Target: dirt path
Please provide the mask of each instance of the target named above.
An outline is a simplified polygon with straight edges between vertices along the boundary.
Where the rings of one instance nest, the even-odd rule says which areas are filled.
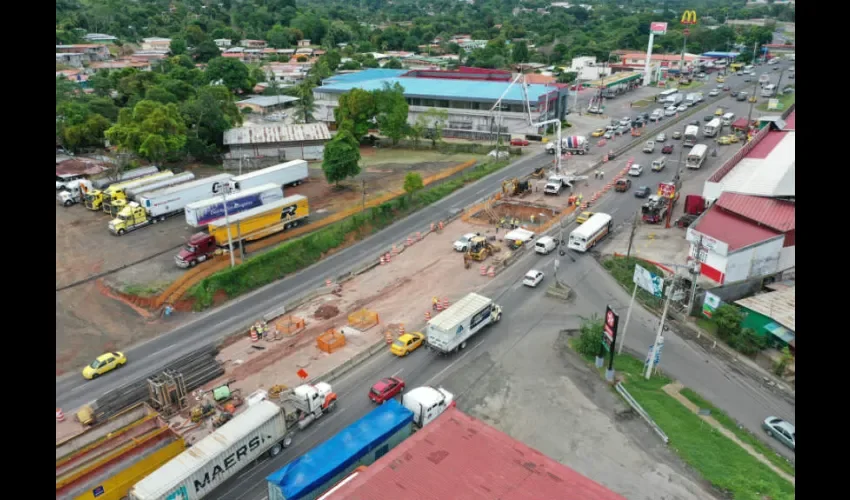
[[[795,485],[795,478],[789,475],[777,467],[761,454],[754,450],[750,445],[743,442],[739,439],[730,431],[724,427],[713,417],[709,415],[700,415],[698,406],[679,393],[684,388],[680,383],[676,382],[667,385],[662,388],[666,393],[681,403],[692,412],[696,414],[704,421],[713,427],[719,432],[734,442],[755,458],[768,467],[778,475]]]

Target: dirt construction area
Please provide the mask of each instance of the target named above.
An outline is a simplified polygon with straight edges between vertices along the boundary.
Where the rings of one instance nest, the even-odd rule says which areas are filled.
[[[91,212],[81,205],[66,207],[56,205],[56,276],[57,288],[56,311],[56,354],[57,374],[70,370],[75,370],[106,350],[123,348],[151,338],[171,328],[175,319],[166,321],[145,310],[128,305],[111,297],[109,288],[140,296],[155,296],[184,273],[174,263],[173,256],[179,248],[197,229],[189,227],[181,214],[161,223],[117,238],[107,230],[108,216],[102,212]],[[450,155],[428,151],[407,151],[363,148],[364,168],[358,179],[350,181],[339,192],[326,183],[319,163],[311,164],[309,181],[299,186],[287,189],[287,194],[303,194],[309,198],[314,221],[339,210],[362,204],[361,178],[365,180],[367,200],[375,198],[391,190],[402,192],[403,177],[409,171],[418,171],[425,179],[477,156],[468,154]],[[218,169],[204,168],[194,172],[200,177],[218,173]],[[99,280],[85,281],[100,273],[108,273]]]

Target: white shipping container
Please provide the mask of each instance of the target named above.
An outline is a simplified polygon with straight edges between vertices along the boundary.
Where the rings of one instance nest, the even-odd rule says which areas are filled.
[[[228,195],[227,200],[228,216],[236,214],[283,199],[283,189],[280,184],[268,183],[249,189],[244,189]],[[211,198],[187,204],[185,209],[186,223],[193,227],[201,227],[224,217],[224,203],[221,195]]]
[[[490,323],[492,300],[476,293],[470,293],[428,322],[427,329],[427,345],[432,348],[444,353],[452,352],[469,338]]]
[[[148,167],[142,167],[126,171],[120,174],[117,180],[114,180],[108,177],[99,178],[92,181],[93,186],[97,189],[102,190],[114,183],[123,182],[137,178],[158,173],[159,172],[159,168],[155,166],[150,166]]]
[[[173,176],[152,182],[144,185],[126,189],[125,191],[128,197],[134,201],[138,195],[162,189],[186,182],[192,181],[196,178],[192,172],[184,172]]]
[[[231,174],[220,174],[215,176],[197,180],[144,194],[140,196],[138,201],[148,212],[150,217],[158,217],[181,211],[190,203],[206,199],[221,193],[221,186],[232,179]]]
[[[268,183],[273,183],[285,186],[299,184],[308,177],[308,166],[306,161],[299,159],[280,164],[234,177],[232,181],[236,184],[237,189],[244,190]]]
[[[283,439],[286,433],[285,414],[276,404],[269,401],[262,401],[247,408],[244,412],[143,479],[130,490],[129,496],[130,500],[198,500],[206,496],[226,480],[233,476]]]

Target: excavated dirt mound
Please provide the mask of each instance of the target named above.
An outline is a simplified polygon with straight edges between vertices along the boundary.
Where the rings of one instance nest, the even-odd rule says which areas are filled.
[[[314,314],[314,318],[321,320],[326,320],[334,317],[339,314],[339,310],[335,305],[326,304],[321,306],[316,310]]]

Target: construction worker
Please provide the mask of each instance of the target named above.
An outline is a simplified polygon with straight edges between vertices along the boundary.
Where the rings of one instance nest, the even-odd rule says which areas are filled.
[[[501,227],[505,227],[506,221],[505,217],[502,217],[500,221],[500,225]]]
[[[532,215],[534,214],[530,215],[530,222],[533,226],[534,222],[534,215]]]
[[[432,297],[432,309],[436,310],[438,308],[439,300],[437,297]]]
[[[599,173],[599,177],[600,179],[604,179],[604,171],[601,171],[600,169]]]

